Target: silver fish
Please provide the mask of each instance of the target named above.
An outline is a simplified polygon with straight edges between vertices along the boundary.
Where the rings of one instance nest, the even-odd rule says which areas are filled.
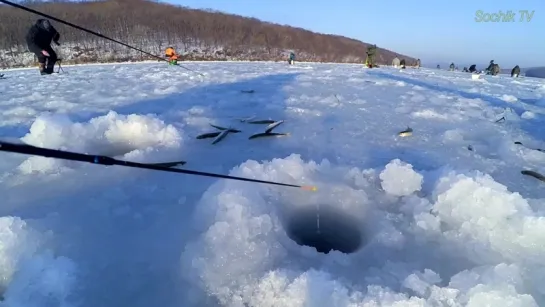
[[[272,124],[276,122],[275,120],[268,119],[266,120],[255,120],[247,121],[247,123],[252,124]]]
[[[267,127],[265,131],[265,133],[270,133],[273,129],[277,127],[285,121],[283,120],[279,121],[277,121],[273,123],[268,126]]]
[[[288,136],[291,134],[287,133],[278,133],[271,132],[267,133],[261,133],[255,134],[249,137],[249,139],[253,139],[262,137],[275,136]]]
[[[230,134],[230,131],[228,130],[224,130],[213,140],[212,144],[215,144],[222,140],[229,132]]]
[[[398,136],[404,137],[411,136],[413,132],[413,129],[409,127],[407,129],[398,133]]]
[[[216,137],[222,132],[220,131],[221,132],[217,132],[205,133],[200,135],[195,138],[199,139],[202,139]]]
[[[213,127],[219,130],[229,130],[230,132],[237,133],[241,132],[242,131],[237,129],[231,128],[227,128],[211,124],[209,124]]]

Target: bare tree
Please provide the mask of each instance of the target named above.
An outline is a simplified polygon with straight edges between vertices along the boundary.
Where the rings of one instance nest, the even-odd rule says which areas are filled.
[[[298,61],[344,62],[354,62],[361,63],[365,61],[367,44],[356,40],[340,36],[315,33],[304,29],[264,22],[256,19],[207,10],[199,10],[148,0],[102,0],[80,1],[56,0],[47,2],[36,0],[24,0],[23,4],[34,9],[65,20],[134,46],[152,54],[161,55],[167,46],[171,46],[182,52],[184,59],[214,60],[225,59],[254,60],[284,60],[289,51],[296,52]],[[66,54],[62,55],[67,62],[114,61],[127,61],[153,58],[120,45],[53,21],[55,26],[61,34],[61,40]],[[27,51],[25,35],[29,27],[40,17],[19,9],[0,5],[0,50],[0,59],[4,65],[17,66],[17,56]],[[377,59],[379,63],[390,63],[394,57],[401,56],[412,62],[416,59],[395,53],[389,50],[379,49]]]

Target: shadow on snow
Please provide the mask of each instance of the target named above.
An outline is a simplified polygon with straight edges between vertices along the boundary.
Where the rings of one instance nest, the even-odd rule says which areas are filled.
[[[524,109],[517,107],[498,98],[491,96],[478,93],[469,93],[464,91],[443,86],[430,84],[423,81],[402,76],[399,76],[377,71],[373,71],[368,74],[373,75],[379,77],[400,81],[432,90],[447,93],[453,94],[469,99],[480,99],[494,106],[499,107],[508,107],[513,109],[521,114],[525,111]]]
[[[56,248],[58,253],[75,260],[84,273],[78,283],[84,285],[77,297],[89,298],[82,306],[113,305],[147,306],[154,305],[172,306],[183,302],[181,295],[184,284],[180,279],[179,258],[188,236],[192,234],[189,226],[192,210],[204,192],[217,179],[140,170],[132,170],[120,179],[107,180],[99,186],[78,186],[77,190],[63,191],[63,187],[56,187],[61,194],[49,199],[45,198],[28,201],[1,211],[2,215],[19,216],[41,230],[51,230],[56,234],[55,241],[64,243]],[[119,114],[142,114],[155,113],[168,124],[173,124],[183,131],[184,139],[179,157],[189,163],[183,168],[224,173],[248,159],[267,160],[277,157],[282,158],[292,152],[274,145],[282,139],[248,140],[248,136],[264,130],[265,125],[254,125],[237,122],[234,118],[254,115],[260,118],[283,119],[285,96],[281,88],[294,80],[296,73],[267,75],[239,82],[199,86],[183,92],[152,100],[146,100],[114,109]],[[200,116],[215,119],[214,124],[239,128],[241,133],[229,135],[218,144],[212,145],[210,139],[196,140],[195,136],[206,131],[216,131],[213,127],[194,126],[183,123],[184,116],[190,116],[192,107],[205,110]],[[116,171],[115,167],[96,166],[101,176]],[[5,195],[23,193],[27,186],[0,192]],[[85,172],[80,172],[73,177],[85,182]],[[240,90],[255,90],[253,94],[240,93]],[[228,117],[223,113],[231,111]],[[48,188],[42,184],[38,188]]]
[[[426,82],[406,77],[394,75],[382,72],[375,71],[369,72],[369,74],[398,81],[402,81],[410,84],[415,85],[436,91],[454,94],[469,99],[480,99],[496,107],[511,108],[520,117],[526,110],[519,106],[506,102],[501,99],[488,95],[476,93],[470,93],[456,89],[446,87],[437,85],[433,85]],[[523,120],[518,123],[520,128],[536,139],[543,140],[543,136],[545,133],[545,125],[543,125],[543,118],[540,114],[539,117],[531,120]],[[520,99],[522,103],[534,104],[539,99],[522,98],[524,99]]]

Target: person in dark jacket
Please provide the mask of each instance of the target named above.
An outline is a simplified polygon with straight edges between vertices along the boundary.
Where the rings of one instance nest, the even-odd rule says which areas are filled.
[[[371,68],[376,67],[375,60],[377,49],[376,45],[370,45],[372,46],[368,46],[366,54],[367,54],[366,64],[368,68]]]
[[[512,70],[511,73],[511,77],[518,77],[520,74],[520,68],[517,64]]]
[[[293,65],[295,60],[295,54],[294,52],[290,52],[289,58],[288,61],[289,65]]]
[[[52,40],[57,45],[59,45],[60,34],[51,24],[47,19],[38,19],[34,25],[29,30],[26,36],[26,40],[29,51],[33,52],[38,58],[40,72],[42,75],[53,73],[54,66],[57,61],[57,55],[51,46]]]
[[[489,65],[485,71],[487,75],[493,74],[494,64],[495,66],[494,60],[491,60]]]
[[[469,68],[469,72],[473,73],[476,72],[476,64],[472,64]]]
[[[501,71],[501,70],[498,64],[493,64],[492,70],[490,74],[494,76],[498,75]]]

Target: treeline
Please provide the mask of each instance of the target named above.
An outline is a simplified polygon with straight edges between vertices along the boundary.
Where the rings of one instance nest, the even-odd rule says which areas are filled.
[[[147,0],[106,0],[70,2],[61,0],[47,2],[45,1],[17,1],[33,9],[65,20],[142,49],[153,54],[162,55],[166,47],[173,46],[189,60],[263,60],[284,61],[288,51],[295,51],[298,61],[361,63],[365,61],[367,44],[356,40],[340,36],[319,34],[304,29],[264,22],[256,19],[206,10],[199,10]],[[52,21],[61,34],[62,49],[57,48],[64,62],[97,62],[147,60],[153,59],[138,52],[74,28]],[[15,8],[2,5],[0,9],[0,59],[4,67],[22,66],[29,65],[28,61],[33,61],[26,50],[25,35],[28,29],[40,16]],[[379,47],[376,59],[377,64],[390,64],[394,57],[405,58],[409,65],[414,59]]]

